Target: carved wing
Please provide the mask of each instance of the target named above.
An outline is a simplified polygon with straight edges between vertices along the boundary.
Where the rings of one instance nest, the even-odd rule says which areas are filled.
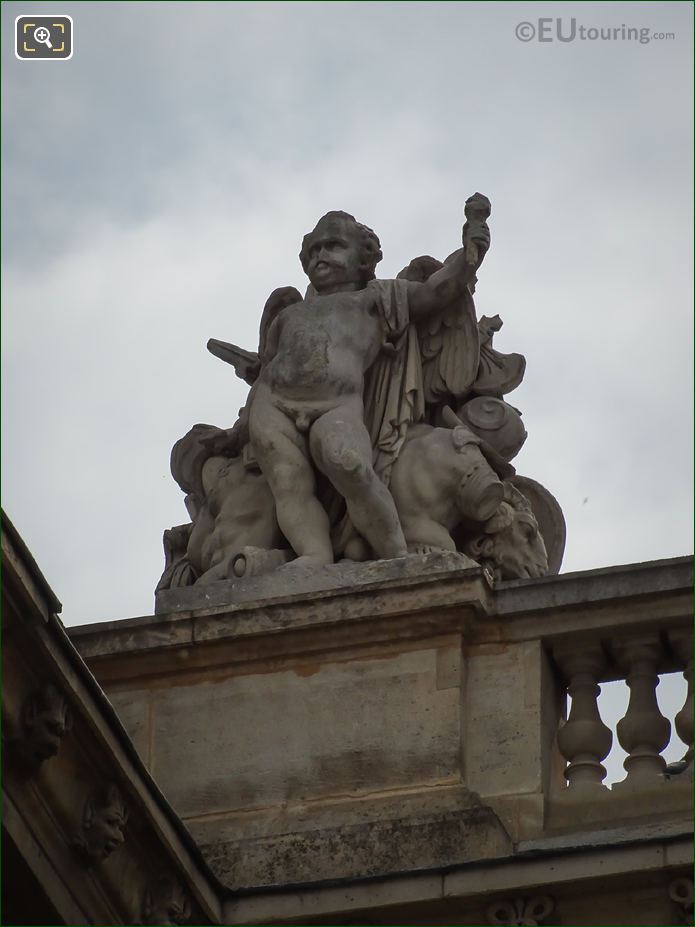
[[[418,335],[420,347],[425,401],[430,404],[450,402],[458,403],[469,393],[478,373],[480,354],[480,339],[472,295],[467,291],[462,298],[453,303],[442,312],[418,326]],[[413,260],[397,277],[424,283],[443,264],[432,257],[424,256]]]
[[[207,343],[207,349],[214,355],[234,367],[236,375],[251,386],[256,380],[260,371],[260,362],[258,353],[247,351],[235,345],[215,339],[209,339]]]
[[[259,334],[259,352],[250,352],[233,344],[210,338],[207,343],[207,349],[214,355],[234,367],[236,375],[252,386],[258,378],[261,367],[261,359],[264,355],[269,331],[273,322],[282,309],[293,303],[301,302],[302,296],[295,287],[281,287],[273,291],[266,302],[262,315]]]

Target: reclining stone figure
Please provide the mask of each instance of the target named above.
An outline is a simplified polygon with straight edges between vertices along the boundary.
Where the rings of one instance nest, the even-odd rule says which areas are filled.
[[[392,471],[391,488],[410,553],[427,553],[437,550],[460,550],[454,536],[468,524],[482,523],[493,517],[503,500],[505,489],[501,480],[515,473],[509,462],[518,452],[527,437],[517,410],[502,400],[481,397],[464,404],[457,415],[447,406],[442,409],[440,416],[444,428],[419,423],[409,428],[404,445]]]
[[[165,541],[168,562],[157,589],[162,589],[234,578],[236,561],[240,557],[246,558],[245,549],[264,551],[263,566],[276,566],[292,557],[291,551],[279,551],[283,541],[276,517],[273,497],[264,476],[256,469],[245,467],[242,454],[230,456],[219,452],[220,448],[229,449],[229,433],[209,425],[196,425],[174,447],[172,454],[172,474],[186,494],[186,503],[193,520],[191,524],[173,529]],[[255,572],[244,567],[243,573]]]
[[[542,576],[549,571],[544,542],[530,502],[511,482],[499,478],[515,473],[496,450],[450,411],[451,427],[435,427],[423,424],[411,426],[403,448],[392,470],[391,489],[410,553],[423,554],[441,550],[461,551],[491,570],[499,580]],[[209,582],[266,572],[294,557],[276,522],[273,496],[261,472],[245,468],[242,456],[223,457],[213,449],[224,446],[226,433],[211,426],[197,425],[176,445],[172,457],[172,468],[196,517],[180,540],[178,556],[168,568],[158,588]],[[364,542],[352,548],[354,559],[369,559],[370,553]],[[509,441],[509,427],[504,429],[500,442]],[[469,411],[469,419],[481,418]]]

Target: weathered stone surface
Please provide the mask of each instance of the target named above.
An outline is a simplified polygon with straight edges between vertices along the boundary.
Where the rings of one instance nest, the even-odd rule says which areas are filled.
[[[511,841],[495,814],[488,808],[469,800],[467,809],[423,817],[413,815],[391,820],[379,820],[328,829],[281,834],[257,840],[201,845],[206,860],[223,883],[232,887],[278,885],[336,879],[373,877],[505,857],[511,852]]]
[[[693,556],[684,556],[667,559],[612,566],[542,578],[531,583],[523,581],[508,581],[497,586],[495,598],[495,612],[501,616],[514,616],[526,613],[556,611],[562,615],[565,608],[571,609],[581,603],[604,603],[616,613],[615,604],[624,599],[650,596],[657,600],[661,610],[668,606],[671,597],[677,597],[693,585]],[[675,607],[680,610],[681,606],[678,602]]]
[[[151,761],[150,713],[150,692],[146,688],[134,693],[129,691],[125,692],[111,692],[109,698],[120,720],[126,729],[140,757],[149,769]]]
[[[638,802],[606,789],[606,801],[571,799],[557,742],[570,676],[564,676],[562,653],[600,646],[607,657],[597,681],[621,676],[620,662],[613,659],[618,641],[656,634],[661,643],[654,663],[662,673],[686,668],[689,656],[668,644],[690,628],[692,561],[688,558],[492,585],[480,568],[461,567],[455,553],[361,565],[374,582],[256,600],[73,630],[74,639],[90,653],[95,672],[125,711],[124,720],[150,755],[152,773],[226,883],[246,890],[291,879],[371,877],[398,863],[388,852],[389,836],[399,831],[401,873],[418,862],[408,847],[421,844],[420,858],[433,866],[467,866],[465,837],[472,791],[515,844],[592,826],[631,829],[651,820],[655,830],[633,830],[642,839],[657,839],[667,818],[682,830],[691,805],[684,782],[665,780]],[[167,632],[168,624],[188,627],[188,635]],[[461,820],[461,844],[454,840],[456,820]],[[454,568],[432,571],[433,563]]]
[[[461,772],[459,745],[460,720],[458,679],[441,679],[438,674],[438,648],[423,645],[400,653],[345,654],[334,660],[325,658],[255,673],[218,671],[212,679],[202,678],[160,687],[151,692],[154,755],[153,772],[171,802],[184,818],[280,806],[291,803],[401,788],[459,782]]]
[[[168,613],[204,609],[233,604],[248,603],[332,590],[351,588],[368,587],[374,584],[417,577],[423,574],[443,573],[467,569],[479,570],[478,564],[463,554],[445,550],[422,555],[411,555],[395,559],[358,563],[349,561],[317,567],[280,569],[268,574],[158,591],[156,595],[155,613]]]
[[[466,736],[465,743],[466,766],[464,780],[470,788],[489,797],[546,791],[552,778],[551,761],[553,742],[547,731],[556,731],[561,712],[558,695],[552,680],[552,673],[540,641],[527,641],[521,643],[498,645],[489,653],[484,647],[469,652],[466,662],[466,687],[463,697]]]
[[[296,923],[324,925],[404,924],[417,925],[450,924],[478,927],[485,922],[485,912],[492,901],[530,897],[550,893],[557,904],[557,918],[549,922],[573,925],[649,925],[674,923],[674,903],[670,895],[674,875],[690,878],[691,843],[685,835],[637,845],[620,842],[591,849],[574,849],[569,843],[548,852],[538,848],[510,859],[458,866],[449,871],[435,870],[333,884],[310,884],[284,891],[260,892],[241,892],[230,897],[225,904],[225,923]],[[677,891],[678,900],[690,892]]]

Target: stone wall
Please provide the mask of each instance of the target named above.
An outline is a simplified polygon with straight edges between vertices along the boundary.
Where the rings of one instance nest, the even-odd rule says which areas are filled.
[[[424,557],[419,572],[371,577],[368,584],[282,596],[72,629],[72,637],[120,714],[148,768],[197,841],[216,876],[238,895],[228,909],[229,922],[253,922],[366,915],[374,922],[453,923],[518,923],[487,911],[505,884],[520,897],[541,895],[551,867],[554,905],[565,897],[563,923],[648,923],[613,919],[609,895],[637,873],[641,891],[660,899],[659,918],[677,917],[667,886],[684,871],[691,817],[692,767],[679,777],[664,777],[662,723],[653,695],[657,672],[680,670],[691,676],[691,560],[686,558],[492,586],[483,571],[455,563],[430,571]],[[631,741],[628,782],[609,790],[602,782],[605,736],[596,705],[597,682],[628,676],[634,694],[623,729],[636,726],[645,735]],[[581,865],[590,886],[609,854],[613,860],[613,883],[602,881],[596,920],[583,920],[587,894],[571,890]],[[683,709],[678,731],[692,745],[692,714]],[[567,687],[574,691],[573,713],[565,720]],[[347,894],[335,896],[334,882],[351,886]]]

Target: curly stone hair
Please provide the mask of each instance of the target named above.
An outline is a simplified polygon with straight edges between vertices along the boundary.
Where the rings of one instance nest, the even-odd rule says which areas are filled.
[[[306,273],[308,260],[308,251],[314,234],[319,225],[325,220],[334,219],[344,220],[353,225],[361,250],[361,261],[364,271],[365,282],[374,279],[376,266],[383,258],[379,239],[375,232],[364,224],[357,222],[354,216],[343,211],[330,211],[321,217],[315,228],[304,236],[299,256],[304,270]]]

